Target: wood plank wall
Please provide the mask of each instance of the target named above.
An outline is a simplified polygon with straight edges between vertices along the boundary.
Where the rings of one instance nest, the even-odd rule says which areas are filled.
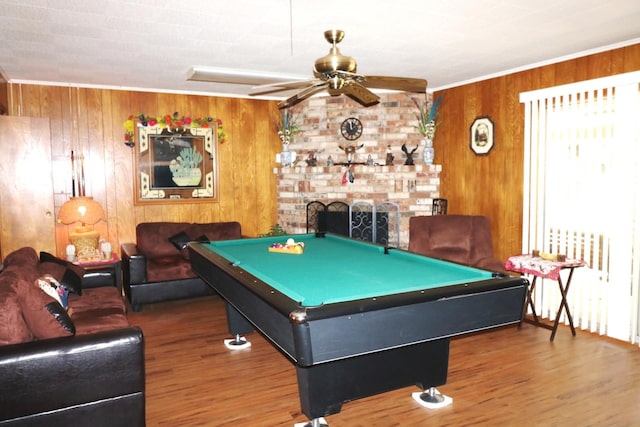
[[[8,85],[5,77],[4,76],[3,71],[0,67],[0,115],[7,115],[9,111],[8,104],[9,106],[8,99]]]
[[[440,124],[434,141],[435,153],[435,163],[443,165],[441,177],[441,197],[448,198],[448,214],[478,214],[488,216],[492,222],[492,233],[496,255],[503,259],[522,250],[522,215],[524,108],[519,101],[519,94],[523,92],[617,74],[640,70],[640,43],[630,46],[457,87],[436,92],[434,96],[443,95],[439,110]],[[490,116],[494,123],[495,144],[488,156],[476,156],[469,148],[469,129],[475,118],[481,116]]]
[[[278,110],[274,101],[72,87],[17,84],[9,84],[10,114],[17,115],[49,118],[51,125],[53,176],[56,216],[60,207],[72,194],[70,151],[85,153],[86,194],[94,197],[104,207],[107,219],[96,228],[117,248],[122,242],[135,241],[135,226],[140,222],[163,221],[206,222],[217,221],[240,221],[245,235],[256,235],[267,232],[277,220],[275,176],[272,171],[274,155],[280,150],[280,142],[269,119]],[[154,116],[174,113],[191,116],[210,116],[222,119],[227,140],[218,146],[219,195],[216,201],[201,203],[165,203],[149,205],[134,205],[134,151],[123,144],[123,123],[129,115],[141,113]],[[63,255],[67,242],[67,226],[56,225],[57,253]]]
[[[280,151],[280,143],[269,121],[276,103],[266,101],[142,92],[9,84],[9,114],[51,118],[54,170],[54,185],[57,207],[70,193],[70,179],[65,174],[71,147],[82,144],[91,163],[88,191],[106,208],[108,219],[108,234],[110,242],[132,241],[136,223],[161,220],[197,221],[239,220],[242,224],[244,233],[250,236],[265,232],[277,219],[273,155]],[[439,112],[441,122],[434,143],[436,149],[435,162],[444,166],[441,176],[441,196],[449,199],[449,213],[478,214],[490,216],[496,255],[503,259],[521,250],[522,232],[523,130],[523,107],[518,100],[521,92],[632,71],[640,70],[640,43],[596,54],[444,90],[434,95],[444,95]],[[220,198],[218,202],[203,204],[169,204],[149,206],[133,206],[133,160],[131,150],[122,144],[122,123],[129,114],[143,112],[149,115],[170,114],[174,111],[187,115],[209,115],[222,118],[230,141],[219,146],[220,168]],[[490,116],[495,124],[495,146],[488,156],[477,156],[469,149],[469,126],[478,116]],[[65,246],[66,234],[59,238],[58,248]]]

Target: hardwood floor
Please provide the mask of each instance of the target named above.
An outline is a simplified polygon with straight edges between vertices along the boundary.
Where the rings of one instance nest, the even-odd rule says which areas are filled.
[[[411,397],[411,393],[419,390],[414,386],[346,403],[340,413],[325,417],[331,427],[381,426],[638,426],[640,420],[640,348],[583,332],[572,338],[568,327],[561,326],[553,343],[549,341],[550,331],[527,324],[519,331],[515,326],[454,339],[451,344],[448,382],[438,390],[454,399],[448,407],[432,410],[420,406]],[[224,303],[216,296],[144,306],[140,313],[129,312],[130,323],[143,327],[145,339],[147,391],[146,409],[148,426],[244,426],[259,427],[292,426],[307,419],[300,411],[295,370],[292,364],[258,333],[248,335],[252,345],[249,349],[231,352],[222,343],[227,337]]]

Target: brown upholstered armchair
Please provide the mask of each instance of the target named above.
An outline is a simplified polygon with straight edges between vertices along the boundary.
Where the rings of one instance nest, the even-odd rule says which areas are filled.
[[[408,250],[431,257],[455,262],[487,270],[501,272],[505,271],[503,262],[494,257],[492,239],[489,219],[484,216],[462,215],[437,215],[435,216],[415,216],[410,218],[409,229],[409,241]]]

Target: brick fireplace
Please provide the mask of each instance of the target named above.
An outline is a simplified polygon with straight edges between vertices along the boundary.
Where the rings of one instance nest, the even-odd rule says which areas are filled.
[[[433,198],[440,198],[440,181],[441,165],[424,165],[421,156],[423,148],[420,135],[415,128],[417,111],[415,100],[425,96],[401,93],[380,93],[380,103],[376,106],[365,108],[346,97],[315,96],[292,108],[293,116],[303,132],[287,147],[298,154],[293,167],[278,167],[274,169],[277,179],[278,223],[289,233],[303,233],[307,231],[306,216],[306,207],[309,202],[319,201],[325,204],[336,201],[352,204],[358,202],[370,203],[374,205],[385,202],[397,203],[399,215],[399,247],[404,248],[408,247],[408,225],[410,216],[431,214]],[[358,117],[363,125],[363,136],[356,141],[348,142],[340,134],[341,123],[348,117]],[[342,182],[347,166],[337,164],[348,160],[344,150],[348,146],[355,147],[352,168],[354,177],[353,182]],[[415,151],[414,165],[404,165],[407,156],[401,148],[404,143],[409,151]],[[305,159],[312,154],[317,158],[317,166],[308,167]],[[390,152],[394,158],[392,165],[386,165],[386,157]],[[330,158],[337,163],[327,167]],[[435,145],[440,144],[436,138]]]
[[[409,165],[378,166],[356,165],[352,166],[353,182],[342,180],[348,167],[344,166],[312,167],[301,166],[278,168],[274,169],[277,179],[278,207],[278,222],[288,233],[303,233],[307,232],[306,209],[308,202],[319,201],[327,204],[334,201],[340,201],[351,205],[357,202],[364,202],[377,205],[383,202],[393,202],[399,205],[399,248],[407,249],[408,243],[408,235],[409,217],[417,215],[431,215],[433,199],[439,197],[441,165]]]

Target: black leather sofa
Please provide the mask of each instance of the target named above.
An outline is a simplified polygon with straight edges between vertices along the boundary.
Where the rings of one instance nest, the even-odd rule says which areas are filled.
[[[0,346],[0,426],[49,427],[80,427],[123,426],[132,427],[145,425],[145,380],[143,338],[141,330],[137,326],[80,336],[66,337],[4,346]]]
[[[145,366],[143,333],[139,327],[131,326],[126,316],[126,308],[120,290],[115,286],[82,287],[83,269],[43,253],[39,256],[33,248],[25,247],[11,253],[3,261],[0,278],[0,426],[50,427],[63,426],[84,427],[119,426],[136,427],[145,425]],[[64,292],[65,302],[61,303],[43,288],[42,282],[47,278],[63,285],[69,292]]]
[[[238,239],[242,238],[241,225],[237,222],[191,223],[169,222],[149,222],[136,225],[136,243],[125,243],[121,244],[121,255],[124,292],[130,303],[133,311],[140,311],[143,304],[216,294],[212,288],[192,271],[186,244],[194,240],[208,241]]]

